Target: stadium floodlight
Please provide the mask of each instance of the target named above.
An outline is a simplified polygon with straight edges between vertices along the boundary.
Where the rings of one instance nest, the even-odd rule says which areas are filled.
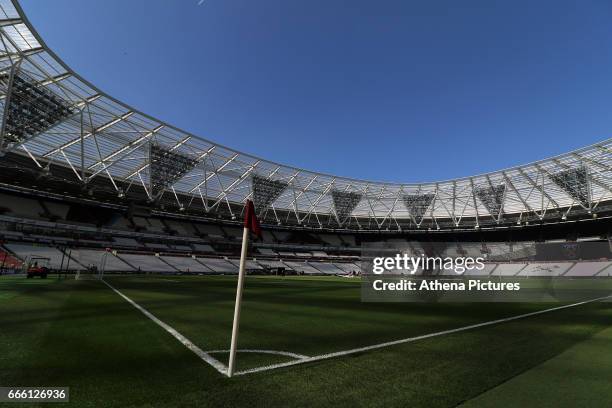
[[[3,145],[15,143],[22,143],[56,125],[74,113],[68,104],[43,85],[39,83],[24,72],[4,73],[0,75],[0,86],[6,91],[8,104],[5,108],[6,118],[3,119]]]
[[[151,143],[149,150],[150,172],[150,186],[151,196],[153,200],[158,199],[163,193],[167,187],[173,184],[190,171],[198,164],[198,161],[188,156],[160,146],[155,143]]]
[[[332,199],[338,224],[342,226],[360,202],[362,197],[362,193],[344,191],[332,190]]]
[[[475,189],[475,193],[490,214],[494,219],[499,221],[502,215],[503,211],[503,206],[504,196],[506,188],[505,183],[497,186],[487,186],[479,187]]]
[[[435,194],[412,194],[410,195],[404,195],[403,198],[404,203],[410,214],[413,218],[415,223],[419,226],[425,214],[433,201],[435,197]]]
[[[251,178],[253,195],[253,202],[258,215],[261,216],[268,207],[274,203],[274,202],[282,193],[287,187],[289,183],[278,180],[274,180],[260,176],[254,173]]]
[[[36,177],[37,181],[39,179],[47,178],[51,173],[50,169],[46,166],[42,168],[36,173]]]
[[[578,201],[584,208],[590,208],[590,190],[588,182],[588,172],[585,165],[579,167],[566,170],[551,174],[550,175],[551,180],[572,197]]]

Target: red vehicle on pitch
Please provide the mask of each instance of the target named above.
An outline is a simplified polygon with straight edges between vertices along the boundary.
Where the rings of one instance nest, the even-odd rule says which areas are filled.
[[[50,269],[48,267],[49,260],[46,258],[37,258],[42,261],[40,265],[37,261],[30,265],[27,271],[27,278],[39,277],[46,280],[48,274],[50,273]]]

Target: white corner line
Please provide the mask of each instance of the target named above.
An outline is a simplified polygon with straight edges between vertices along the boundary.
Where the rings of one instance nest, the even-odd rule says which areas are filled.
[[[227,367],[222,363],[202,350],[179,332],[158,318],[118,290],[104,280],[102,280],[108,287],[150,319],[169,333],[206,363],[213,367],[223,375],[227,375]]]
[[[238,349],[237,352],[242,353],[251,353],[266,354],[270,354],[284,356],[293,358],[298,360],[311,358],[305,355],[284,351],[271,350],[253,349]],[[208,354],[223,353],[229,353],[231,350],[208,350],[204,352]]]
[[[256,373],[295,365],[318,361],[362,352],[416,341],[439,336],[465,331],[512,321],[559,310],[595,302],[606,299],[612,298],[612,295],[575,303],[528,313],[506,318],[499,319],[448,330],[428,334],[419,336],[401,339],[358,348],[324,354],[288,362],[275,364],[236,372],[234,376]]]

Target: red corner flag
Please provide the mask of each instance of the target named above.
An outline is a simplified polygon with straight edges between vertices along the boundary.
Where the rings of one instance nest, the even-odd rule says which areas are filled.
[[[261,229],[255,211],[254,205],[251,200],[247,200],[246,207],[244,223],[244,227],[248,229],[258,237],[261,238]]]
[[[246,203],[242,247],[239,267],[235,306],[231,340],[229,362],[227,372],[227,377],[232,377],[235,369],[236,353],[238,342],[240,312],[243,288],[246,271],[246,261],[250,231],[261,238],[261,229],[255,213],[254,203],[248,199]]]

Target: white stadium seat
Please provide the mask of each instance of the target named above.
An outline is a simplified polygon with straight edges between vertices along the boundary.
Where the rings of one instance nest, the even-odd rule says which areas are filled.
[[[63,254],[62,252],[55,248],[46,246],[35,246],[27,244],[5,244],[5,247],[18,256],[21,260],[26,261],[33,257],[44,258],[48,258],[49,260],[48,266],[53,269],[59,269],[63,267],[65,269],[68,265],[68,269],[73,270],[81,269],[83,267],[78,262],[71,258],[70,264],[68,264],[68,257]]]
[[[133,254],[118,254],[118,257],[122,260],[128,263],[141,272],[175,272],[178,270],[164,262],[159,258],[153,255]]]
[[[164,256],[161,258],[181,272],[193,272],[208,273],[213,271],[209,268],[208,268],[201,263],[191,257]]]

